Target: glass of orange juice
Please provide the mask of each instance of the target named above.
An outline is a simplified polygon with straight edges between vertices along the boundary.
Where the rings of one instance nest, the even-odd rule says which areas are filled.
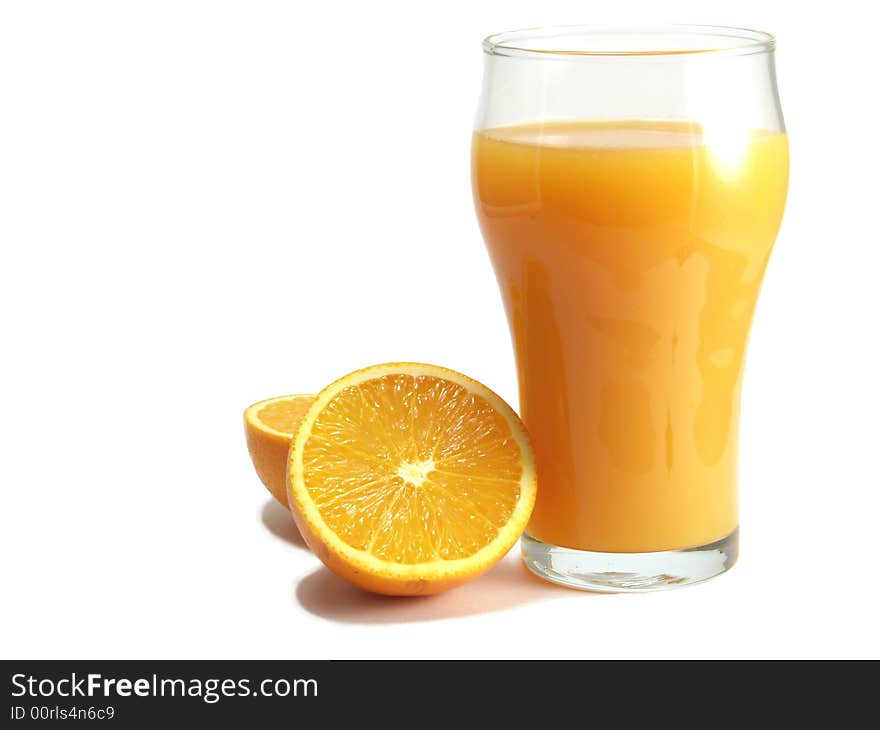
[[[699,582],[728,570],[736,560],[738,415],[747,337],[763,276],[783,214],[788,180],[788,144],[776,89],[773,37],[762,32],[726,27],[688,26],[618,28],[571,26],[508,32],[484,40],[485,73],[472,150],[474,204],[509,319],[517,362],[521,413],[534,445],[538,467],[538,498],[521,547],[526,565],[537,574],[560,584],[596,591],[649,591]]]

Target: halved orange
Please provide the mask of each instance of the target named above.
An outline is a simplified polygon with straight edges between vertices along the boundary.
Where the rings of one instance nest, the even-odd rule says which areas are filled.
[[[248,450],[258,476],[272,495],[286,507],[288,506],[286,482],[286,472],[288,453],[293,436],[304,415],[315,399],[315,395],[287,395],[264,400],[249,406],[244,413],[245,431]]]
[[[332,571],[370,591],[394,595],[430,594],[455,587],[485,572],[505,555],[523,531],[535,502],[536,482],[533,452],[524,427],[514,411],[495,393],[468,377],[444,368],[418,363],[394,363],[369,367],[341,378],[322,391],[303,418],[289,453],[288,474],[289,504],[300,531],[311,548]]]

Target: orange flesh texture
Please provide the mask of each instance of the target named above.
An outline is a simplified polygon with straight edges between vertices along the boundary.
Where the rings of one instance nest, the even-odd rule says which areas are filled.
[[[411,564],[468,557],[487,545],[510,519],[520,495],[521,453],[507,422],[489,403],[450,380],[394,373],[342,389],[317,416],[303,450],[304,485],[327,526],[347,545],[393,563]]]

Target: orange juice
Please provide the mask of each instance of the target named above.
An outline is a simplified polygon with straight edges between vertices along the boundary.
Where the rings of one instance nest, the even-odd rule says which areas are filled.
[[[513,336],[519,377],[521,414],[533,441],[538,463],[538,498],[527,533],[552,545],[601,552],[643,552],[697,547],[724,538],[737,528],[737,450],[739,401],[747,337],[762,278],[781,219],[787,190],[788,150],[785,134],[759,130],[733,136],[695,123],[644,120],[619,122],[549,122],[492,129],[475,133],[473,152],[474,191],[478,216],[502,292]]]

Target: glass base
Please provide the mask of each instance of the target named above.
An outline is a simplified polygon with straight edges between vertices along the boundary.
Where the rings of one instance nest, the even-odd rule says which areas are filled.
[[[699,583],[726,572],[735,564],[738,553],[738,528],[723,539],[703,546],[679,550],[643,553],[614,553],[594,552],[560,547],[546,543],[524,534],[520,543],[525,564],[532,572],[547,580],[572,588],[596,592],[615,593],[659,591]]]

